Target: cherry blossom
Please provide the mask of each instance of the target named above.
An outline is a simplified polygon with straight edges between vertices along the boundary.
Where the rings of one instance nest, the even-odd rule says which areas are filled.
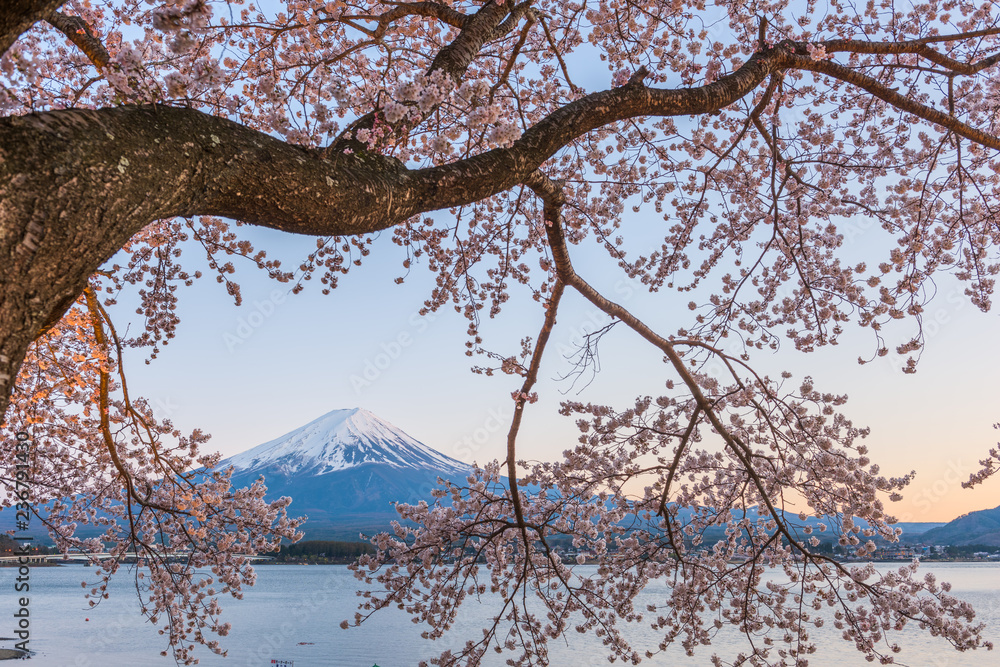
[[[222,651],[219,598],[255,581],[241,554],[269,549],[298,534],[285,499],[266,503],[262,484],[234,491],[199,431],[182,435],[143,398],[129,393],[122,349],[140,347],[152,362],[176,332],[178,294],[204,277],[182,268],[191,251],[206,256],[212,276],[239,303],[238,267],[261,270],[298,293],[314,279],[328,292],[370,255],[373,235],[386,230],[402,254],[399,282],[419,264],[437,278],[420,310],[456,309],[468,320],[464,354],[483,361],[472,369],[509,385],[514,406],[504,461],[487,463],[466,480],[445,481],[428,502],[398,508],[405,523],[373,539],[379,552],[358,562],[356,575],[374,585],[348,626],[389,605],[403,606],[435,639],[448,630],[466,600],[490,591],[504,600],[485,631],[435,663],[475,665],[486,651],[508,652],[514,664],[547,664],[549,641],[570,631],[600,636],[609,657],[634,663],[668,650],[699,652],[728,624],[748,637],[745,654],[714,657],[715,664],[807,664],[830,607],[833,629],[870,659],[890,664],[898,648],[890,637],[910,623],[962,650],[988,646],[971,608],[911,565],[890,573],[833,562],[816,549],[821,532],[864,555],[899,536],[890,508],[912,478],[881,475],[845,400],[805,373],[762,374],[758,360],[789,346],[806,353],[841,342],[848,330],[867,332],[870,342],[859,363],[895,356],[904,372],[916,372],[927,337],[923,324],[940,276],[959,281],[970,304],[989,312],[1000,262],[998,127],[1000,20],[992,2],[845,5],[837,3],[435,0],[399,2],[370,0],[15,0],[0,22],[0,371],[4,435],[30,431],[35,444],[34,503],[60,547],[108,554],[88,590],[96,603],[126,553],[143,554],[142,611],[162,625],[169,650],[182,662],[194,661],[198,643]],[[625,331],[657,353],[663,390],[616,407],[582,396],[560,406],[581,430],[560,461],[527,461],[519,444],[523,413],[537,408],[539,372],[565,296],[587,300],[609,323],[583,339],[572,378],[593,377],[610,332]],[[679,291],[690,305],[659,331],[601,289],[617,280],[657,293]],[[315,249],[288,271],[242,237],[240,223],[315,236]],[[483,318],[510,318],[517,298],[536,309],[542,325],[512,341],[490,339]],[[119,335],[118,301],[135,295],[142,329]],[[641,608],[635,599],[650,580],[672,582],[665,599]],[[654,626],[659,642],[632,647],[623,628],[634,622]],[[994,450],[967,484],[979,484],[998,469]],[[15,479],[13,445],[4,444],[2,479]],[[76,537],[84,523],[103,527],[99,540]],[[184,564],[167,563],[162,554],[183,549],[190,555]],[[570,541],[577,555],[563,559],[552,541]],[[780,569],[788,584],[763,579],[767,567]],[[579,568],[578,558],[597,563],[596,575]],[[807,531],[787,517],[818,519]]]

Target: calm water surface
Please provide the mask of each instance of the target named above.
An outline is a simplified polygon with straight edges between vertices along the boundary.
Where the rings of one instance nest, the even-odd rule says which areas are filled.
[[[233,631],[220,641],[230,650],[227,659],[201,651],[202,666],[265,667],[274,659],[293,660],[296,667],[406,667],[477,636],[492,607],[488,601],[466,603],[452,642],[431,642],[420,639],[421,628],[396,609],[380,613],[358,628],[340,629],[339,622],[354,615],[357,583],[344,566],[310,566],[277,565],[258,567],[258,584],[245,592],[244,600],[222,599],[224,619],[232,623]],[[139,615],[136,598],[126,572],[114,584],[112,597],[93,609],[87,607],[80,584],[93,571],[82,566],[32,569],[30,604],[33,658],[25,667],[171,667],[173,661],[158,654],[166,647],[163,637]],[[922,566],[921,571],[933,571],[940,580],[952,582],[954,594],[973,603],[988,628],[986,636],[1000,646],[1000,564],[942,563]],[[905,648],[899,660],[916,667],[976,667],[1000,664],[1000,651],[957,653],[944,642],[909,627],[898,640]],[[869,664],[828,624],[812,633],[819,646],[818,654],[810,657],[811,667],[858,667]],[[588,667],[609,664],[598,639],[576,634],[553,644],[551,655],[554,666]],[[722,632],[713,644],[689,659],[679,649],[642,664],[694,666],[709,665],[712,652],[729,659],[747,647],[736,632]],[[13,588],[16,569],[0,568],[0,618],[0,636],[9,636],[17,600]],[[639,647],[656,645],[656,635],[641,625],[630,635]],[[657,599],[657,585],[643,593],[651,602]],[[504,665],[504,658],[496,657],[487,667]],[[885,564],[879,568],[895,568],[899,565]]]

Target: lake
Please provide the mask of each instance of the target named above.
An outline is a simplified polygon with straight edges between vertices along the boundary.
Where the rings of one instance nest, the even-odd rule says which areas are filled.
[[[202,666],[261,667],[270,665],[272,659],[294,661],[295,667],[405,667],[439,654],[448,645],[419,638],[421,628],[395,609],[379,613],[360,628],[340,629],[339,622],[354,615],[357,583],[345,566],[264,565],[257,568],[257,586],[247,590],[243,601],[222,598],[223,619],[232,623],[232,633],[220,640],[230,653],[226,659],[202,650],[200,654]],[[127,571],[113,583],[112,596],[95,608],[87,608],[80,582],[92,579],[92,569],[81,566],[33,568],[31,572],[31,647],[37,654],[28,664],[34,667],[171,667],[173,660],[158,654],[167,646],[162,636],[139,615],[135,593]],[[1000,563],[934,563],[920,567],[953,584],[953,593],[975,604],[980,618],[988,624],[987,638],[1000,645]],[[967,667],[1000,664],[1000,652],[957,653],[946,643],[911,626],[898,638],[904,649],[898,661],[920,667]],[[830,623],[811,632],[820,650],[808,659],[811,667],[847,667],[869,665]],[[574,634],[552,645],[553,666],[592,667],[608,664],[598,638]],[[713,651],[727,659],[746,649],[744,639],[727,629],[710,645],[688,659],[679,647],[642,664],[695,666],[708,664]],[[0,569],[0,636],[10,636],[16,603],[14,588],[15,568]],[[493,607],[489,603],[467,603],[451,645],[455,647],[475,636]],[[655,645],[655,633],[640,624],[630,636],[646,636],[648,641],[637,646]],[[653,585],[642,594],[651,601],[656,599],[658,586]],[[499,667],[507,656],[495,656],[485,666]],[[880,568],[896,568],[900,564],[883,564]]]

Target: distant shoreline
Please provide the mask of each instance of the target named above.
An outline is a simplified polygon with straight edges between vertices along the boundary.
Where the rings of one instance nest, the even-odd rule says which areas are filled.
[[[992,559],[952,558],[919,558],[920,563],[929,565],[937,563],[975,563],[1000,564],[1000,560]],[[308,566],[349,565],[354,561],[343,561],[317,562],[262,561],[254,563],[254,567],[261,566],[290,565]],[[914,559],[899,558],[901,559],[859,560],[848,559],[836,560],[840,564],[852,564],[872,562],[877,563],[910,563]],[[584,565],[596,565],[598,561],[592,560],[587,560]],[[740,563],[746,561],[730,561],[730,563]]]
[[[298,562],[280,561],[260,561],[253,563],[254,567],[284,565],[314,566],[337,565],[343,566],[352,564],[354,560],[343,560],[339,559],[322,562],[312,562],[302,561]],[[989,563],[1000,564],[1000,560],[994,559],[950,558],[919,558],[920,564],[951,563]],[[867,560],[841,559],[835,559],[837,563],[848,564],[865,563],[869,562],[878,563],[910,563],[913,559],[903,558],[883,559],[871,561]],[[30,568],[51,567],[85,567],[89,564],[82,562],[58,562],[48,561],[40,563],[34,562],[30,564]],[[18,567],[17,563],[4,563],[0,563],[0,568],[7,568]],[[583,564],[590,565],[597,564],[597,561],[589,560]],[[746,561],[729,561],[734,564]],[[9,659],[1,657],[0,659]]]

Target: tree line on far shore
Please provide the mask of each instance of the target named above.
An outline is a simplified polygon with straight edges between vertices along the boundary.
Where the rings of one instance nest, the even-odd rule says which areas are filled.
[[[282,545],[279,551],[265,554],[274,557],[276,562],[315,562],[319,563],[332,562],[350,562],[364,554],[374,553],[374,548],[371,544],[359,542],[331,541],[317,541],[305,541],[294,544]]]

